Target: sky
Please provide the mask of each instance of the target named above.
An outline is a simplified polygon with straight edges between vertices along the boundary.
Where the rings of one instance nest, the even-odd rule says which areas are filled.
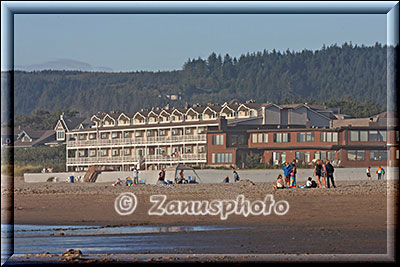
[[[266,50],[293,51],[300,51],[304,49],[316,50],[325,45],[349,43],[370,46],[378,42],[386,45],[386,14],[380,14],[323,14],[287,14],[217,14],[213,15],[189,14],[72,14],[15,14],[14,19],[14,66],[24,66],[65,59],[87,63],[92,66],[108,68],[114,71],[164,71],[181,69],[186,60],[200,57],[206,59],[212,52],[223,55],[228,54],[233,57],[238,57],[242,54]]]

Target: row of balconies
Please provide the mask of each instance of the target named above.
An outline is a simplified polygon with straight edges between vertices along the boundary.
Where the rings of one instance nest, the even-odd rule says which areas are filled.
[[[142,160],[146,163],[150,163],[173,162],[196,161],[206,161],[206,153],[200,153],[198,154],[180,154],[179,156],[161,155],[132,156],[105,157],[89,157],[71,158],[67,158],[67,165],[80,164],[93,164],[116,163],[136,163]]]
[[[71,141],[72,140],[67,141],[67,147],[76,147],[97,146],[117,146],[136,145],[140,145],[155,144],[159,145],[168,144],[181,143],[202,142],[206,142],[206,134],[199,134],[201,135],[184,136],[152,137],[140,137],[132,138],[110,139],[83,140]]]

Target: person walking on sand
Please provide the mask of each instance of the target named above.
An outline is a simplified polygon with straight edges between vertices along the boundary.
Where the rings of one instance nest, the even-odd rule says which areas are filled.
[[[372,180],[371,175],[371,169],[370,171],[371,167],[368,167],[366,171],[367,178],[368,180]]]
[[[327,187],[330,188],[330,180],[332,183],[332,185],[335,189],[336,187],[334,181],[333,172],[334,174],[334,168],[330,162],[331,161],[327,160],[325,166],[327,178]]]
[[[322,175],[322,170],[325,170],[326,173],[326,170],[325,165],[322,164],[321,160],[317,160],[314,169],[313,176],[316,176],[317,180],[318,187],[321,188],[322,188],[321,182],[320,180],[322,177],[323,187],[327,186],[326,185],[326,182],[324,177]]]

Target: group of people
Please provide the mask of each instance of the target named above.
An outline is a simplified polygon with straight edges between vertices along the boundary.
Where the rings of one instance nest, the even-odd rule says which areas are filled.
[[[136,166],[134,166],[133,171],[133,181],[128,175],[125,180],[125,185],[128,186],[135,186],[139,184],[139,171],[138,171]],[[123,184],[122,180],[119,177],[114,184],[111,185],[114,186],[122,186]]]
[[[333,187],[336,187],[333,174],[334,172],[334,168],[328,159],[325,163],[321,160],[317,160],[314,169],[313,174],[316,178],[317,182],[313,181],[311,177],[309,177],[306,183],[302,188],[311,188],[315,187],[322,188],[328,187],[329,189],[331,182]],[[272,186],[276,189],[291,188],[296,187],[296,172],[297,174],[296,163],[294,159],[291,163],[285,162],[283,165],[282,169],[284,173],[284,180],[280,173],[278,177],[275,184]],[[322,184],[320,183],[322,179]]]
[[[49,168],[43,168],[41,171],[41,173],[52,173],[53,172],[53,168],[51,167],[47,167]]]
[[[236,182],[240,181],[240,178],[236,170],[234,170],[233,173],[233,178],[234,182]],[[223,181],[225,183],[229,183],[229,176],[226,176]]]
[[[380,180],[384,177],[385,173],[384,167],[383,169],[380,165],[376,171],[378,181],[379,180]],[[372,180],[371,173],[371,167],[368,167],[366,171],[367,179]]]

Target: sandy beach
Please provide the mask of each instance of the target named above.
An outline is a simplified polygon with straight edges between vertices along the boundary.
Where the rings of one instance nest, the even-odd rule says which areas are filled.
[[[391,181],[337,181],[337,188],[309,189],[294,189],[274,190],[269,182],[255,182],[244,180],[237,183],[219,184],[175,185],[171,187],[151,185],[141,185],[134,187],[113,187],[107,183],[82,184],[56,183],[25,183],[21,177],[16,177],[14,187],[14,223],[34,225],[91,225],[111,227],[116,226],[158,225],[169,226],[211,226],[240,227],[235,230],[207,231],[186,233],[175,239],[177,243],[189,243],[196,241],[199,245],[194,247],[189,253],[230,254],[230,253],[283,254],[387,254],[388,228],[397,227],[387,220],[388,199],[395,199],[395,207],[389,207],[397,210],[398,202],[398,183]],[[281,217],[275,214],[258,216],[252,215],[247,216],[231,214],[227,220],[221,220],[219,216],[203,215],[175,215],[151,216],[147,213],[153,205],[150,201],[151,195],[166,195],[168,200],[233,200],[240,194],[250,201],[261,200],[270,193],[275,201],[284,200],[290,204],[289,212]],[[137,198],[137,208],[131,215],[121,216],[115,211],[114,202],[117,196],[124,192],[133,192]],[[152,249],[143,253],[165,253],[165,250]],[[184,253],[189,252],[176,249],[167,252]],[[3,197],[10,193],[6,189],[2,188]],[[8,208],[2,205],[2,213]]]

